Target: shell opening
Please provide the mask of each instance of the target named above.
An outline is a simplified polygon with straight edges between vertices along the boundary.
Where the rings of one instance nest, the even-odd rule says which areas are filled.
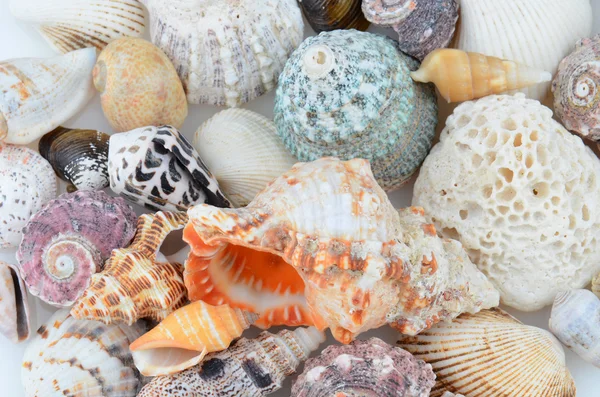
[[[82,268],[90,268],[91,273],[95,272],[101,263],[101,256],[99,251],[93,246],[84,241],[80,238],[59,236],[57,241],[51,244],[45,252],[44,261],[44,269],[49,276],[56,280],[68,280]]]
[[[17,327],[17,335],[19,341],[23,341],[29,337],[29,326],[27,310],[27,297],[28,296],[24,295],[25,291],[21,289],[20,281],[16,272],[12,268],[10,271],[14,287],[15,294]]]
[[[304,56],[303,61],[305,72],[311,79],[318,79],[323,77],[329,73],[336,65],[336,60],[333,52],[327,45],[316,45],[309,48]]]
[[[157,348],[149,350],[140,350],[132,351],[132,355],[135,364],[139,371],[145,376],[155,376],[168,375],[180,372],[197,364],[207,355],[206,349],[199,351],[177,348],[166,347],[164,348]]]

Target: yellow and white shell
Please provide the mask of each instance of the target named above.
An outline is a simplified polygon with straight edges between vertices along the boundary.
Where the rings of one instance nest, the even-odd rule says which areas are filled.
[[[4,335],[8,340],[14,343],[18,343],[28,339],[30,331],[29,316],[29,307],[27,297],[27,291],[25,285],[20,276],[17,267],[0,261],[0,334]]]

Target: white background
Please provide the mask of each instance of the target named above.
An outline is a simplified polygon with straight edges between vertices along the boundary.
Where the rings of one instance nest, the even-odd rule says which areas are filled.
[[[23,57],[47,57],[55,55],[50,48],[36,31],[26,25],[16,22],[8,10],[8,0],[0,0],[0,60]],[[20,380],[21,359],[27,344],[13,345],[0,335],[0,397],[24,397]],[[576,382],[579,397],[600,397],[600,370],[583,361],[573,353],[567,350],[566,353],[568,366]],[[113,133],[102,114],[98,96],[96,96],[81,113],[68,122],[64,126],[96,129],[108,133]],[[206,120],[220,109],[212,106],[190,106],[189,115],[181,131],[191,138],[196,129]],[[53,308],[30,296],[29,299],[32,310],[32,333],[54,312]],[[525,323],[547,329],[550,307],[534,313],[523,313],[510,309],[506,309]],[[271,93],[246,105],[247,108],[261,113],[268,117],[272,118],[273,101],[274,95]],[[410,206],[412,183],[399,191],[389,194],[395,207]],[[360,335],[361,339],[376,335],[389,343],[394,343],[398,338],[398,333],[387,327]],[[600,0],[591,0],[594,7],[595,16],[594,33],[600,32]],[[272,395],[276,397],[289,396],[291,380],[288,380],[281,391]],[[0,259],[15,264],[14,252],[0,252]],[[370,28],[371,31],[376,30],[393,37],[393,32]],[[177,259],[183,262],[185,252],[176,255]],[[306,36],[314,34],[307,24]],[[249,330],[248,337],[257,334],[257,330]],[[324,346],[335,342],[330,336]],[[565,7],[570,2],[565,1]]]

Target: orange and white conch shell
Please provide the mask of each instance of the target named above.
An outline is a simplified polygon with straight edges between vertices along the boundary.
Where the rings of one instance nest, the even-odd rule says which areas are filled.
[[[168,375],[176,373],[196,365],[209,353],[223,350],[227,348],[233,340],[237,338],[257,319],[257,315],[237,309],[233,309],[226,305],[212,306],[201,301],[197,301],[175,311],[153,329],[132,343],[130,347],[137,368],[144,375],[149,376]]]
[[[411,73],[413,80],[424,83],[434,82],[439,91],[441,96],[449,102],[460,102],[523,88],[537,84],[550,81],[553,77],[550,73],[511,61],[485,55],[453,49],[437,49],[427,55],[418,70]]]
[[[219,298],[264,315],[262,310],[248,307],[248,302],[289,308],[294,298],[301,305],[305,297],[309,315],[319,329],[330,327],[335,338],[347,344],[358,334],[388,323],[404,333],[415,334],[441,320],[450,320],[464,312],[473,312],[498,305],[500,296],[488,280],[471,262],[459,242],[437,238],[434,226],[425,223],[422,209],[410,208],[399,212],[394,209],[385,193],[377,183],[366,160],[341,161],[333,158],[325,158],[309,163],[300,163],[272,182],[246,208],[224,209],[202,204],[187,211],[195,233],[187,233],[194,254],[201,257],[186,262],[186,283],[192,300],[199,289],[205,297],[233,281],[233,286],[220,291]],[[264,285],[295,281],[285,280],[294,270],[304,283],[304,294],[281,294],[264,290]],[[259,299],[255,299],[257,290],[263,292]],[[302,286],[299,281],[295,287],[301,292]],[[197,270],[204,278],[195,276]]]

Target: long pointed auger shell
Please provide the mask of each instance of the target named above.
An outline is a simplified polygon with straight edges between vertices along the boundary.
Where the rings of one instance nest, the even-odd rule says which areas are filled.
[[[161,260],[159,250],[165,238],[173,231],[183,228],[187,222],[187,215],[183,213],[159,212],[155,214],[144,214],[139,217],[136,234],[130,247],[114,250],[104,266],[104,270],[92,276],[90,285],[72,308],[71,313],[75,318],[101,321],[105,323],[124,322],[130,325],[139,319],[147,317],[160,321],[187,302],[187,295],[182,275],[183,271],[182,265]]]
[[[65,53],[79,49],[91,47],[101,50],[109,43],[115,39],[125,36],[142,36],[145,26],[145,17],[142,5],[135,0],[10,0],[10,10],[17,19],[33,24],[52,48],[58,52]]]
[[[78,113],[92,97],[95,91],[92,82],[92,72],[96,59],[96,51],[92,48],[86,48],[63,55],[45,59],[37,58],[23,58],[0,62],[0,140],[16,144],[28,144],[57,127]]]
[[[30,331],[29,316],[29,308],[26,288],[19,274],[17,267],[0,261],[0,333],[14,343],[18,343],[28,339]]]
[[[209,305],[201,301],[197,301],[177,310],[169,315],[159,325],[132,343],[130,347],[136,366],[141,373],[147,376],[168,375],[176,373],[196,365],[209,353],[226,349],[234,339],[238,338],[258,317],[258,315],[237,309],[232,309],[227,305],[215,306]]]
[[[411,77],[416,81],[425,83],[433,82],[439,90],[441,96],[449,102],[460,102],[523,88],[551,80],[552,75],[548,72],[533,68],[511,61],[476,53],[471,53],[453,49],[438,49],[427,55],[418,70],[411,73]]]

